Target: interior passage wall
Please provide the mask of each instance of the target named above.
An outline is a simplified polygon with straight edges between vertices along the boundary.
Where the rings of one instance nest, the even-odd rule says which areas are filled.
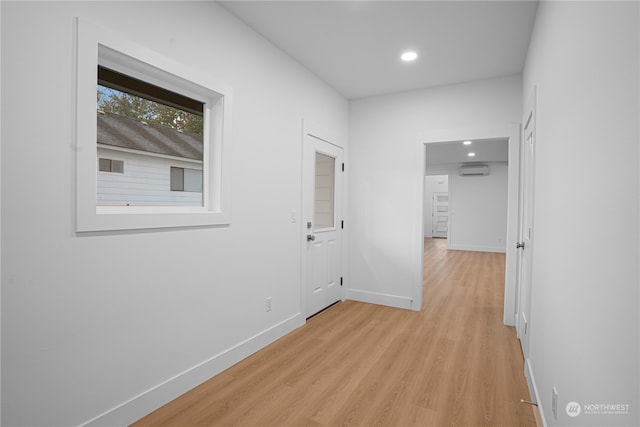
[[[506,252],[505,242],[507,231],[507,201],[508,167],[506,163],[488,162],[490,173],[485,176],[459,176],[458,167],[453,168],[450,178],[450,196],[451,229],[449,239],[449,245],[450,249],[496,252]]]
[[[422,225],[424,157],[419,156],[420,133],[431,130],[517,124],[521,119],[521,76],[508,77],[352,101],[350,105],[350,141],[349,216],[358,220],[352,222],[348,235],[348,249],[349,269],[346,284],[350,298],[374,301],[399,306],[406,306],[406,299],[413,300],[411,308],[418,309],[422,290],[421,255],[415,246],[415,239],[422,235]]]
[[[125,425],[250,351],[268,343],[304,322],[300,315],[300,225],[291,221],[293,209],[300,213],[302,118],[308,119],[336,137],[336,143],[344,144],[348,135],[348,102],[332,89],[213,2],[1,2],[2,107],[2,426],[74,426],[98,417],[95,424]],[[231,156],[232,222],[226,227],[76,234],[73,117],[74,60],[73,17],[84,17],[122,34],[133,42],[183,64],[209,73],[233,87],[234,102]],[[265,297],[272,297],[272,311],[265,312]]]
[[[638,2],[540,2],[524,74],[523,94],[526,101],[535,86],[537,91],[535,169],[535,195],[529,364],[547,426],[639,425],[639,305],[640,211],[639,157],[640,123],[640,11]],[[589,412],[589,405],[630,405],[620,414]],[[582,410],[578,416],[570,417],[565,409],[568,402],[577,402]],[[558,390],[558,419],[554,418],[551,406],[552,387]]]

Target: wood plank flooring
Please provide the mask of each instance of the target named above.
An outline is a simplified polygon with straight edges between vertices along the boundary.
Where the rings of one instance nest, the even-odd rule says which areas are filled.
[[[424,307],[421,313],[350,301],[340,303],[311,319],[302,327],[135,423],[134,427],[153,426],[280,426],[302,427],[343,426],[536,426],[531,406],[520,403],[521,398],[529,400],[523,369],[523,360],[514,328],[502,325],[504,270],[504,254],[446,250],[446,239],[425,239]]]

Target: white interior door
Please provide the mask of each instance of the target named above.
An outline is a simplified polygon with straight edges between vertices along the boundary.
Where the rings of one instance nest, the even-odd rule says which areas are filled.
[[[447,238],[449,223],[449,194],[446,192],[434,192],[432,196],[432,237],[437,238]]]
[[[305,131],[303,142],[303,179],[302,236],[304,240],[302,252],[302,304],[305,317],[311,316],[342,298],[341,281],[342,227],[342,201],[343,149],[311,132]]]
[[[533,209],[534,195],[533,191],[534,179],[535,126],[535,94],[533,95],[526,112],[521,154],[522,158],[521,179],[521,207],[519,239],[517,246],[519,250],[519,281],[517,323],[517,329],[524,356],[528,359],[529,336],[530,328],[531,288],[533,225]]]

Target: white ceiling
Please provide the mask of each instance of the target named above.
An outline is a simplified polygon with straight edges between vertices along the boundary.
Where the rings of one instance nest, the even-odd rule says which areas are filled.
[[[501,1],[364,1],[220,1],[221,5],[267,39],[297,60],[350,100],[377,95],[517,74],[522,71],[538,2],[523,0]],[[406,49],[415,50],[420,57],[412,63],[403,63],[398,57]]]
[[[472,145],[463,145],[463,141],[454,142],[432,143],[426,145],[426,162],[427,168],[434,165],[447,165],[465,163],[507,162],[508,162],[508,139],[499,139],[497,140],[486,140],[472,141]],[[466,156],[470,152],[476,153],[474,157]]]

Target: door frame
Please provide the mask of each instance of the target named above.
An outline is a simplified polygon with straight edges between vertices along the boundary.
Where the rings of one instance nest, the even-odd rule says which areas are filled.
[[[332,134],[325,129],[303,119],[302,124],[302,135],[300,149],[301,168],[300,171],[300,203],[299,212],[300,226],[299,230],[300,254],[300,312],[306,319],[308,310],[305,294],[305,285],[308,273],[307,268],[307,245],[306,236],[308,233],[305,215],[304,205],[305,201],[305,177],[304,162],[305,146],[307,138],[315,138],[323,141],[342,150],[342,164],[346,163],[346,150]],[[336,223],[336,228],[341,235],[340,242],[340,251],[338,263],[339,275],[344,278],[345,274],[345,249],[346,243],[344,226],[338,227]],[[335,219],[338,221],[344,221],[346,216],[346,175],[344,171],[341,182],[342,186],[340,201],[341,217]],[[345,301],[345,290],[346,286],[341,285],[340,292],[340,301]]]
[[[416,223],[421,225],[420,232],[416,233],[415,248],[414,252],[420,256],[420,260],[416,264],[420,266],[420,270],[415,272],[416,282],[414,300],[419,302],[418,306],[422,307],[424,256],[424,178],[426,170],[426,144],[447,142],[454,143],[469,140],[508,139],[508,185],[506,255],[505,282],[503,318],[504,325],[515,326],[517,275],[517,262],[516,243],[518,236],[519,222],[520,190],[519,186],[520,172],[520,124],[499,125],[431,130],[420,133],[416,147],[416,159],[421,165],[417,168],[421,173],[417,193],[419,210],[416,214]]]
[[[529,334],[531,318],[531,297],[532,291],[531,284],[532,280],[531,273],[531,268],[534,243],[531,235],[526,243],[528,245],[522,250],[518,250],[518,273],[516,293],[516,301],[515,324],[517,333],[525,359],[528,359],[529,347]],[[524,242],[525,226],[524,222],[525,210],[525,194],[524,190],[525,182],[524,178],[525,168],[525,153],[524,149],[527,142],[527,130],[531,129],[533,144],[531,156],[531,168],[529,176],[531,180],[529,199],[530,215],[530,222],[532,233],[534,228],[535,184],[535,159],[536,137],[536,86],[534,86],[528,100],[525,106],[522,129],[521,146],[521,176],[519,189],[520,193],[519,219],[518,236],[518,242]],[[522,297],[523,293],[522,270],[522,259],[525,249],[530,256],[529,263],[528,289],[524,290],[528,293],[526,301],[527,307],[523,307],[523,302]],[[521,315],[525,310],[529,317],[524,319],[528,325],[523,326]]]

